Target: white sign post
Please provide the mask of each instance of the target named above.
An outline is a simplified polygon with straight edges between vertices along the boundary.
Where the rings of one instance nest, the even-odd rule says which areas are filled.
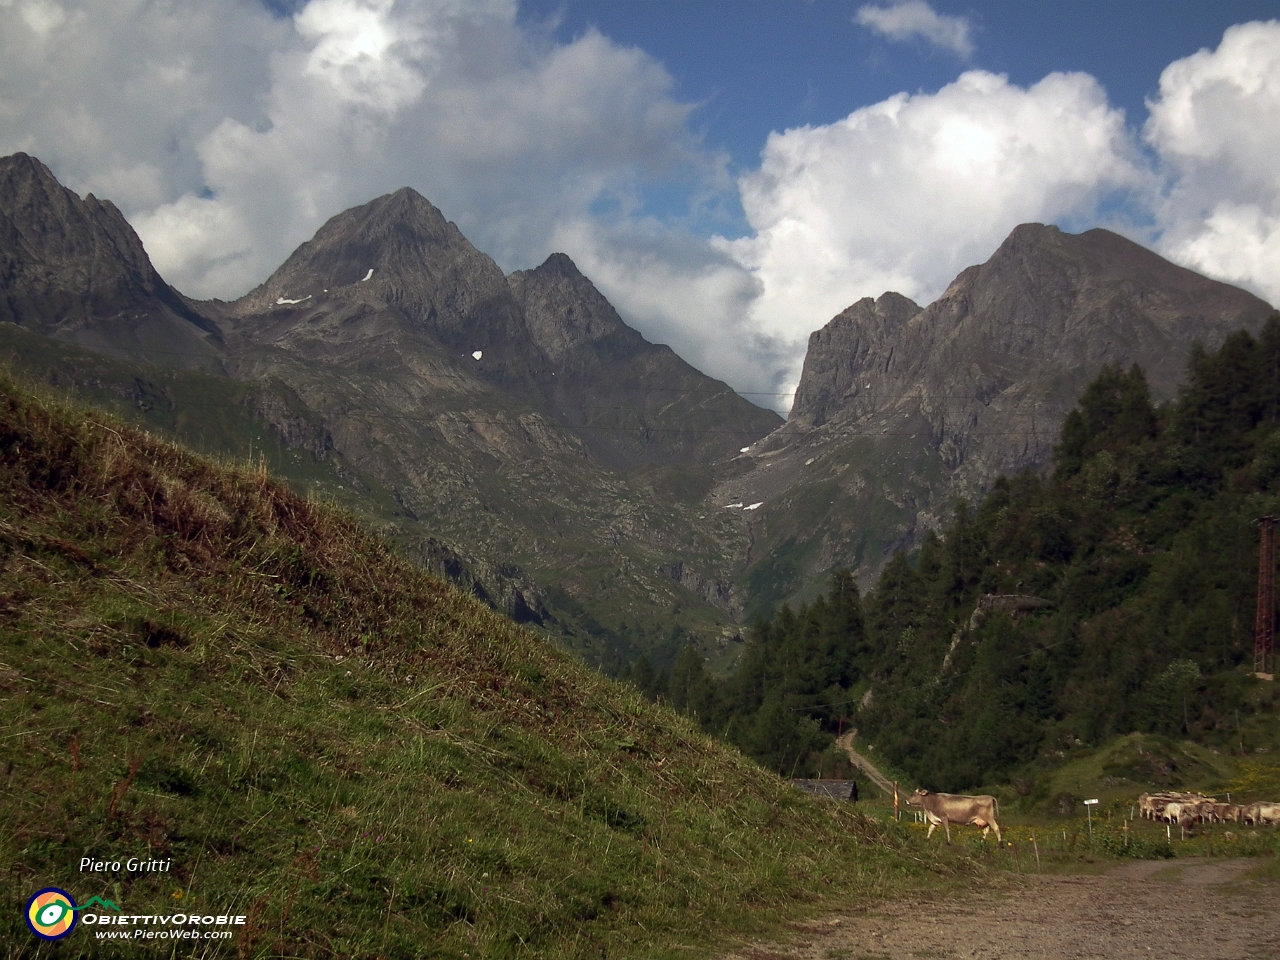
[[[1084,800],[1087,812],[1089,833],[1091,844],[1092,844],[1093,839],[1091,814],[1092,806],[1099,804],[1099,799],[1098,798]]]

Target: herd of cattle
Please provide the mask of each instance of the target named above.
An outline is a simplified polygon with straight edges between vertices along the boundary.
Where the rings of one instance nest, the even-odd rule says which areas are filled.
[[[1139,810],[1144,818],[1189,827],[1198,823],[1228,822],[1255,825],[1280,825],[1280,803],[1260,802],[1245,805],[1219,802],[1216,798],[1200,794],[1182,793],[1143,794],[1139,799]],[[950,843],[950,824],[973,825],[982,828],[984,840],[989,830],[994,830],[999,841],[1002,831],[996,820],[997,801],[990,795],[972,796],[935,793],[925,790],[918,790],[905,800],[909,806],[919,807],[929,825],[927,836],[931,837],[937,827],[942,825]]]
[[[1280,825],[1280,803],[1264,802],[1245,804],[1221,803],[1215,798],[1199,794],[1181,793],[1162,793],[1158,794],[1144,794],[1139,799],[1139,809],[1142,817],[1187,827],[1197,823],[1229,822],[1254,825]]]

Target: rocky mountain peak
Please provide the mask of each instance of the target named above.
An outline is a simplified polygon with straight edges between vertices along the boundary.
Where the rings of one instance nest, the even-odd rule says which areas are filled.
[[[513,272],[507,279],[514,298],[523,311],[528,329],[535,342],[558,369],[580,366],[588,358],[580,352],[590,344],[615,357],[639,348],[644,342],[640,335],[624,323],[612,305],[580,271],[571,259],[563,253],[553,253],[543,264],[533,270]]]
[[[0,159],[0,212],[6,254],[32,262],[88,269],[84,261],[106,254],[105,261],[94,265],[102,275],[126,277],[138,284],[153,288],[163,283],[154,270],[138,237],[116,207],[108,201],[99,201],[91,193],[83,200],[72,191],[62,186],[42,161],[22,153]]]
[[[491,259],[474,248],[455,225],[444,217],[440,210],[414,190],[406,187],[344,212],[328,220],[309,241],[302,244],[268,280],[236,303],[237,312],[244,315],[330,296],[400,300],[407,307],[424,306],[429,311],[433,291],[460,283],[469,290],[466,300],[492,294],[506,285],[501,271]]]
[[[154,358],[178,366],[198,364],[216,355],[220,336],[215,326],[190,307],[155,271],[139,238],[117,207],[90,194],[83,199],[62,185],[39,159],[20,153],[0,159],[0,318],[59,338],[120,355]]]
[[[553,252],[538,268],[513,273],[506,279],[533,341],[549,365],[540,380],[561,421],[575,426],[595,453],[612,466],[626,468],[640,463],[710,461],[759,438],[780,422],[774,413],[762,410],[688,365],[668,347],[650,343],[624,322],[615,309],[566,254]]]
[[[1178,267],[1130,240],[1100,228],[1075,235],[1039,223],[1017,226],[987,261],[961,271],[942,296],[923,309],[896,295],[857,301],[812,336],[791,420],[744,455],[742,474],[728,478],[715,493],[720,504],[765,502],[760,513],[777,533],[759,544],[762,560],[747,576],[754,582],[777,584],[779,598],[843,565],[869,576],[895,549],[908,549],[948,514],[957,496],[978,499],[999,476],[1046,466],[1065,417],[1103,365],[1142,365],[1156,399],[1171,398],[1182,380],[1188,350],[1197,339],[1212,349],[1236,329],[1258,330],[1273,308],[1245,291]],[[787,505],[804,503],[808,513],[778,520]]]
[[[584,277],[574,262],[568,255],[561,252],[554,252],[535,270],[545,276],[560,276],[572,280]]]
[[[399,364],[408,338],[465,366],[468,374],[495,383],[528,399],[540,395],[535,383],[542,362],[500,267],[488,256],[475,248],[442,212],[413,189],[404,188],[332,217],[260,286],[230,306],[240,331],[250,338],[340,362]]]
[[[860,375],[869,354],[883,352],[887,344],[900,333],[902,327],[921,312],[921,307],[906,297],[894,292],[886,292],[877,301],[869,297],[858,301],[810,336],[804,365],[790,417],[793,422],[803,422],[816,426],[826,422],[832,413],[855,404],[870,386]],[[863,397],[862,403],[874,402],[875,397]]]

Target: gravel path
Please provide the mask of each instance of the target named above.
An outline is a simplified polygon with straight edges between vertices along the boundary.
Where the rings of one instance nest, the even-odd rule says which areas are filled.
[[[853,746],[853,739],[858,731],[852,730],[838,739],[837,743],[847,754],[853,764],[864,772],[887,796],[892,797],[893,793],[893,787],[891,781],[883,775],[870,759],[856,751]]]
[[[1274,960],[1280,957],[1280,881],[1246,878],[1245,873],[1260,864],[1257,860],[1145,861],[1121,865],[1097,876],[1000,876],[971,893],[926,901],[889,901],[795,926],[796,938],[785,944],[750,944],[722,960],[904,960],[908,958],[1024,958],[1062,960],[1070,958],[1228,960]]]

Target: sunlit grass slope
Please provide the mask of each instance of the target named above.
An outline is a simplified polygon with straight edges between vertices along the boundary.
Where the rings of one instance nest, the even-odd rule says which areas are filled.
[[[539,639],[402,560],[332,507],[299,498],[261,470],[225,468],[104,418],[29,395],[6,382],[0,386],[0,856],[6,894],[0,937],[8,956],[36,956],[39,944],[25,929],[21,907],[37,888],[57,884],[81,900],[102,895],[132,914],[179,911],[242,914],[250,918],[225,956],[690,957],[815,904],[836,890],[878,895],[914,881],[913,867],[892,837],[839,805],[817,803],[700,733],[689,722],[596,675]],[[132,856],[172,859],[172,873],[130,876],[79,872],[81,857],[123,861]],[[84,925],[58,946],[59,955],[93,954],[92,931]]]

